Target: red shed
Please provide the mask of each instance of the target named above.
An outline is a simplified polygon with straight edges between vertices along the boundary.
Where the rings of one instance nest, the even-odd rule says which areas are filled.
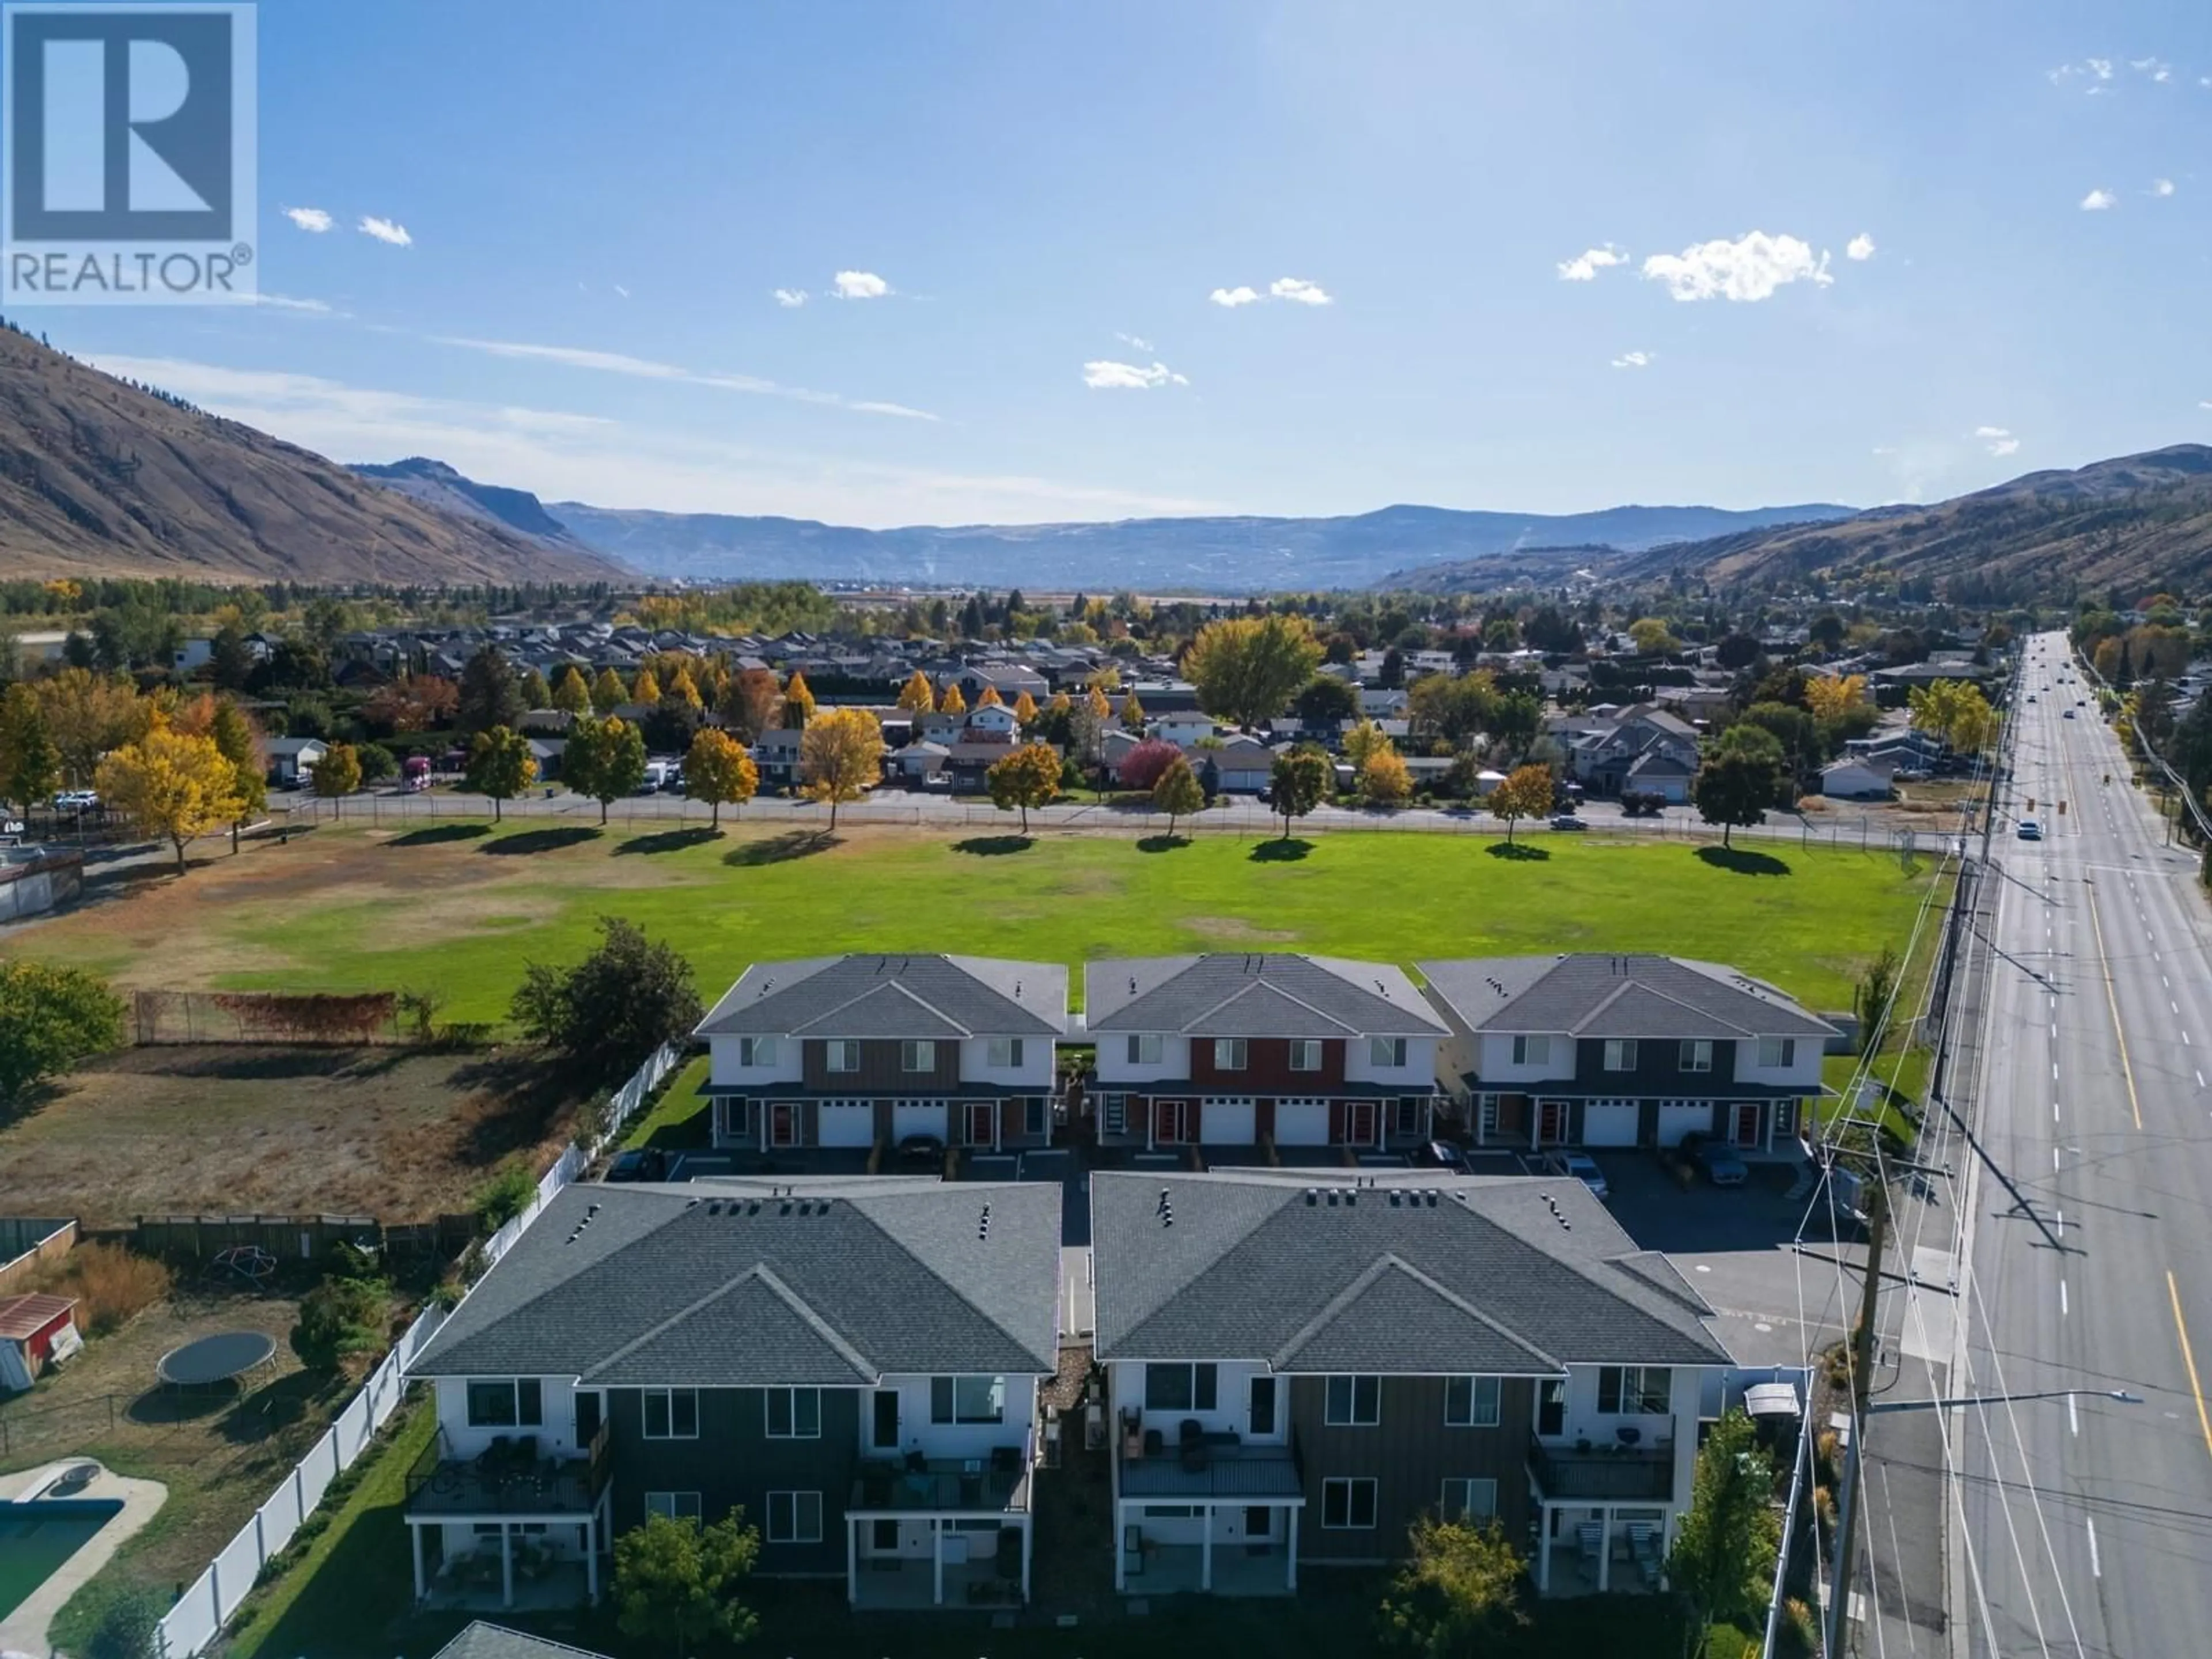
[[[69,1358],[82,1346],[73,1321],[76,1299],[46,1294],[28,1293],[0,1297],[0,1387],[26,1388],[51,1362]]]

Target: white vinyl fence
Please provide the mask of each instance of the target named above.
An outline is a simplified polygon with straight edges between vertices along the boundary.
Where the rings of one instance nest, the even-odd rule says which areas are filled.
[[[158,1628],[165,1659],[191,1659],[207,1649],[254,1585],[264,1565],[288,1545],[337,1474],[356,1462],[404,1396],[408,1369],[450,1315],[434,1304],[424,1310],[318,1442],[172,1607]],[[682,1058],[673,1045],[664,1045],[611,1097],[603,1139],[589,1146],[573,1141],[540,1182],[532,1204],[486,1241],[486,1268],[499,1260],[554,1197],[581,1174],[605,1141],[614,1137]]]

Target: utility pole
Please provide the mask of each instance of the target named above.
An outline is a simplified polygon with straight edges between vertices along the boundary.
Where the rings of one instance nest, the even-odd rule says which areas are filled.
[[[1853,1579],[1863,1464],[1864,1429],[1868,1415],[1882,1260],[1890,1217],[1887,1188],[1878,1154],[1873,1180],[1867,1190],[1868,1250],[1859,1319],[1850,1335],[1852,1402],[1847,1484],[1840,1516],[1830,1595],[1830,1619],[1826,1650],[1827,1659],[1845,1659],[1850,1620],[1849,1607]]]

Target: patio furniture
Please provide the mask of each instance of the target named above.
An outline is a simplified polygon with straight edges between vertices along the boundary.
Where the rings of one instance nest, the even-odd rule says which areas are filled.
[[[1182,1468],[1187,1472],[1197,1473],[1208,1467],[1210,1454],[1202,1422],[1194,1419],[1186,1419],[1180,1423],[1179,1456]]]
[[[1139,1576],[1144,1572],[1145,1541],[1140,1526],[1131,1524],[1124,1528],[1123,1550],[1126,1576]]]
[[[990,1466],[994,1474],[1018,1475],[1021,1465],[1021,1448],[1013,1446],[999,1446],[991,1449]]]
[[[1157,1458],[1164,1455],[1164,1439],[1161,1431],[1155,1429],[1146,1429],[1143,1435],[1143,1455],[1147,1458]]]
[[[1583,1522],[1577,1526],[1580,1571],[1593,1583],[1596,1580],[1601,1564],[1605,1528],[1603,1523],[1596,1522]]]
[[[1662,1571],[1657,1527],[1650,1522],[1632,1522],[1626,1528],[1630,1553],[1647,1588],[1657,1589]]]
[[[1620,1445],[1625,1449],[1634,1449],[1641,1442],[1643,1432],[1640,1427],[1627,1425],[1616,1427],[1615,1434]]]

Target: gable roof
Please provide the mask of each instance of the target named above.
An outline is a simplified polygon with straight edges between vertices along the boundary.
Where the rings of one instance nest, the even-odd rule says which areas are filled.
[[[1060,1035],[1066,1028],[1067,970],[1062,964],[945,955],[854,955],[752,963],[695,1029],[696,1036],[738,1034],[866,1038],[958,1038],[975,1035]]]
[[[434,1659],[601,1659],[596,1654],[479,1620],[469,1624],[434,1656]]]
[[[1429,1010],[1405,973],[1393,965],[1293,953],[1215,953],[1095,961],[1085,966],[1085,989],[1087,1029],[1097,1031],[1173,1031],[1254,1036],[1349,1035],[1446,1036],[1448,1028]]]
[[[673,1185],[582,1183],[567,1188],[468,1295],[410,1368],[410,1376],[570,1376],[597,1386],[866,1386],[892,1372],[1041,1374],[1056,1366],[1060,1188],[1048,1183],[945,1183],[908,1176],[781,1180],[712,1179]]]
[[[1557,1375],[1567,1364],[1729,1364],[1730,1356],[1705,1324],[1713,1311],[1663,1259],[1638,1249],[1579,1182],[1540,1177],[1450,1177],[1424,1170],[1361,1176],[1358,1186],[1316,1184],[1315,1172],[1254,1170],[1193,1175],[1097,1171],[1091,1181],[1097,1297],[1096,1348],[1100,1359],[1249,1359],[1288,1373]]]
[[[1574,1036],[1735,1039],[1770,1036],[1831,1036],[1836,1030],[1775,988],[1723,965],[1650,954],[1571,953],[1559,956],[1468,959],[1420,963],[1427,997],[1466,1030],[1512,1033],[1565,1033]]]

